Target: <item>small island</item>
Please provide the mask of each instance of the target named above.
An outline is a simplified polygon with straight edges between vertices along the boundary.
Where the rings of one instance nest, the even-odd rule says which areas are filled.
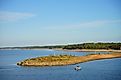
[[[97,54],[89,54],[84,56],[80,56],[66,55],[53,55],[40,57],[28,59],[25,60],[17,63],[17,65],[22,66],[41,66],[39,67],[48,66],[62,66],[76,64],[86,62],[95,60],[108,59],[117,58],[121,58],[121,53],[117,52],[117,54],[115,51],[114,53],[104,54],[99,54],[101,53]]]

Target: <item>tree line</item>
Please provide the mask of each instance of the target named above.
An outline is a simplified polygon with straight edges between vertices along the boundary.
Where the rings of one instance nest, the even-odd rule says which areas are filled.
[[[80,44],[70,45],[64,46],[63,49],[109,49],[120,50],[121,48],[121,43],[82,43],[84,44]]]
[[[62,45],[48,46],[34,46],[20,47],[8,47],[0,48],[1,49],[44,49],[42,48],[47,49],[53,49],[57,48],[66,49],[108,49],[121,50],[121,43],[84,43],[82,44],[78,44],[66,45]]]

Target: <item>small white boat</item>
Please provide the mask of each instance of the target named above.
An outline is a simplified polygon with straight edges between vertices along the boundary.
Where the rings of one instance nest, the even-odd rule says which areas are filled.
[[[75,69],[75,70],[79,71],[77,70],[81,70],[81,67],[80,66],[76,66]]]

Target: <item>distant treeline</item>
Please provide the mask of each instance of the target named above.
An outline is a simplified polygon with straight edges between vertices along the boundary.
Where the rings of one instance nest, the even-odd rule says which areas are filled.
[[[71,49],[69,50],[74,49],[108,49],[121,50],[121,43],[84,43],[82,44],[78,44],[66,45],[62,45],[48,46],[35,46],[21,47],[8,47],[0,48],[1,49],[52,49],[56,48],[67,49]]]
[[[1,49],[48,49],[59,48],[63,48],[65,46],[63,45],[56,45],[54,46],[32,46],[20,47],[6,47],[0,48]]]
[[[84,44],[80,44],[70,45],[64,46],[63,49],[111,49],[120,50],[121,48],[121,43],[82,43]]]

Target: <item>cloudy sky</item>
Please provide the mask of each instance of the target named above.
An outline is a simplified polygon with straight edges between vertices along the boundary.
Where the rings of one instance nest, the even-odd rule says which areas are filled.
[[[59,44],[75,43],[88,42],[113,42],[111,41],[117,42],[121,42],[121,0],[0,0],[0,46],[19,46],[38,45]]]

